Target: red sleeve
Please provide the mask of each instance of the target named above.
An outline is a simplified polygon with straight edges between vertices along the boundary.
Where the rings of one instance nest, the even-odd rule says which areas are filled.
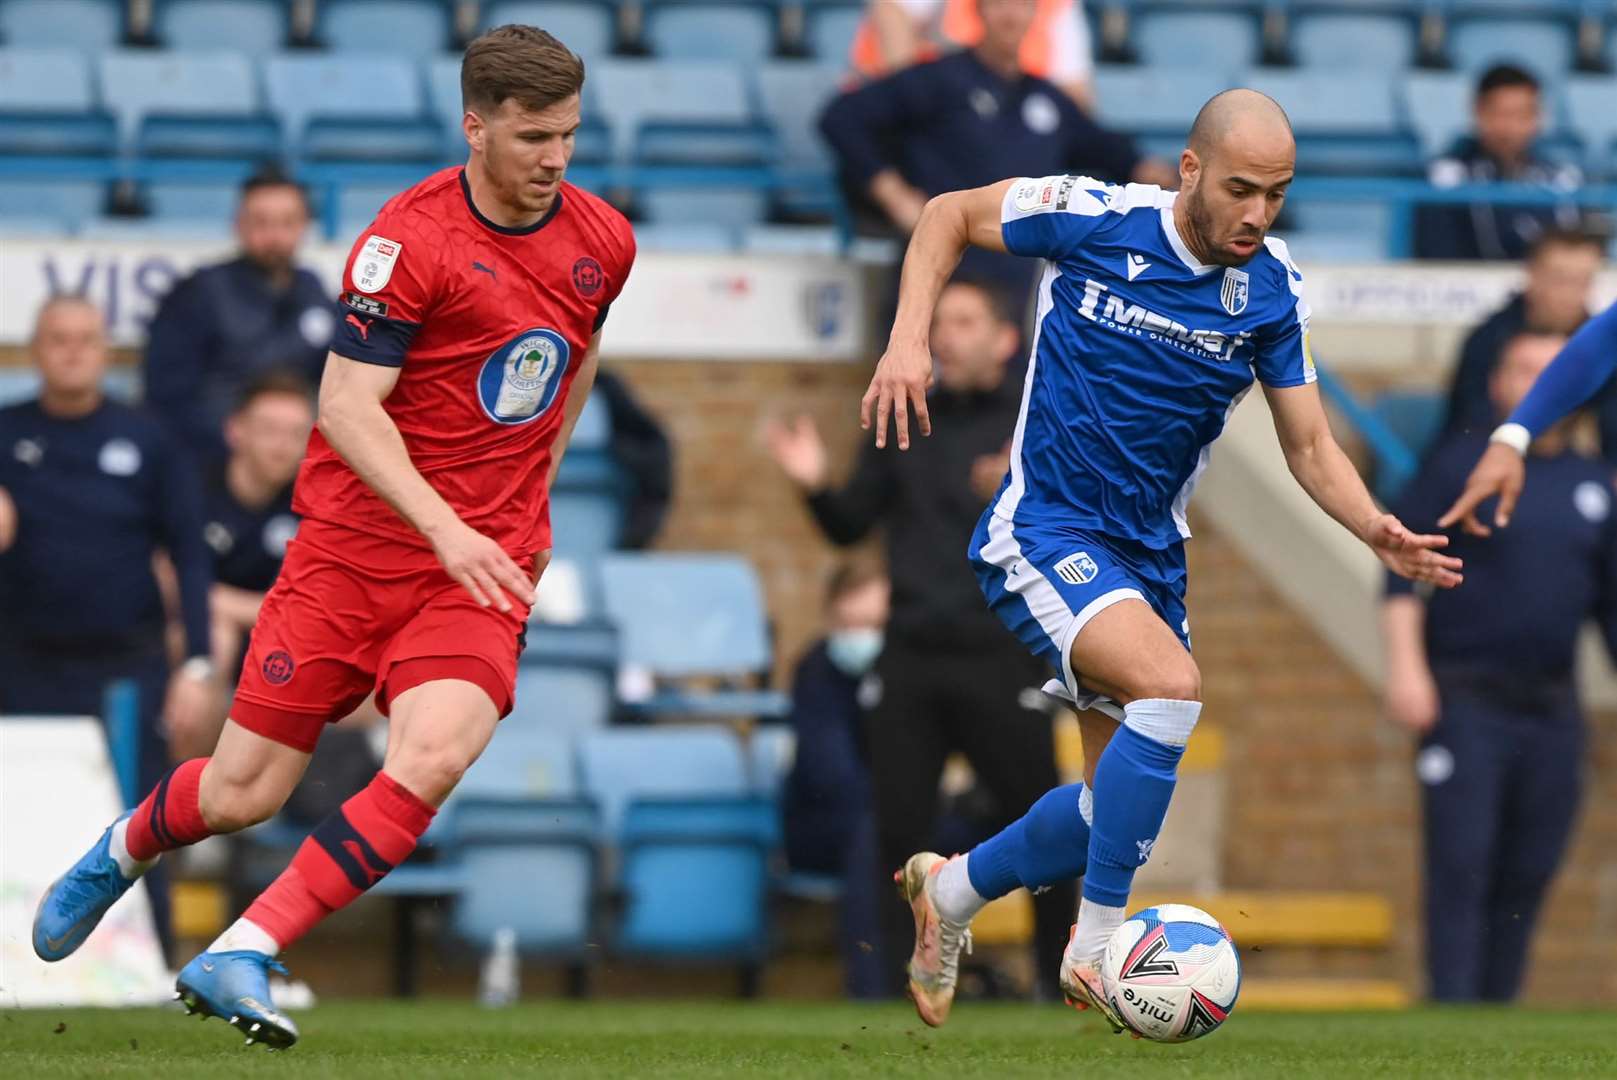
[[[632,229],[626,219],[620,218],[617,238],[619,243],[619,252],[613,272],[609,277],[607,294],[602,301],[598,309],[593,328],[594,332],[599,332],[604,324],[611,305],[620,294],[631,271],[636,254],[636,244]]]
[[[401,220],[384,212],[373,225],[359,236],[345,266],[339,306],[340,319],[331,347],[337,354],[359,361],[389,366],[402,366],[405,354],[433,302],[437,278],[436,245]]]

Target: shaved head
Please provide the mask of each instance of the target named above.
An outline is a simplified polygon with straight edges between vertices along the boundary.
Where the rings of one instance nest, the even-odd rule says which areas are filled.
[[[1232,89],[1214,96],[1198,112],[1180,160],[1181,188],[1174,209],[1175,221],[1187,246],[1205,264],[1241,266],[1257,253],[1284,200],[1295,169],[1295,141],[1285,112],[1274,99],[1251,89]]]

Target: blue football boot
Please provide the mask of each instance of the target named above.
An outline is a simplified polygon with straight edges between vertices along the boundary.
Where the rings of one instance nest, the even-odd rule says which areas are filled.
[[[108,827],[90,850],[65,874],[51,885],[38,903],[32,934],[34,952],[44,961],[52,962],[64,959],[80,947],[115,902],[138,880],[124,877],[109,849],[112,828]],[[128,818],[127,812],[119,821]]]
[[[297,1041],[298,1031],[292,1021],[274,1008],[268,987],[268,972],[273,971],[285,976],[287,968],[265,954],[249,950],[204,952],[192,960],[179,972],[174,997],[183,1003],[188,1014],[220,1017],[246,1036],[246,1044],[263,1043],[272,1050],[289,1048]]]

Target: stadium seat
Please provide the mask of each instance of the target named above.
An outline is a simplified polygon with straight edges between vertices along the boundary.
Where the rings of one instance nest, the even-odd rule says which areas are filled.
[[[818,63],[846,71],[853,42],[863,18],[865,6],[856,2],[838,2],[834,0],[820,0],[810,6],[807,15],[805,38],[808,52]]]
[[[1494,63],[1511,62],[1523,65],[1545,80],[1555,80],[1572,67],[1576,54],[1576,36],[1574,28],[1565,22],[1542,19],[1478,18],[1452,21],[1448,36],[1448,50],[1456,66],[1462,70],[1474,73]]]
[[[511,23],[536,26],[550,32],[575,53],[586,59],[587,70],[591,61],[612,53],[616,39],[616,14],[612,4],[598,0],[509,0],[484,5],[481,23],[482,30]]]
[[[152,181],[143,187],[144,200],[150,217],[162,221],[188,220],[193,221],[229,221],[234,219],[240,194],[239,181],[197,181],[176,179]]]
[[[600,807],[604,836],[618,837],[631,801],[651,799],[740,799],[752,796],[740,742],[728,727],[716,725],[668,725],[641,727],[613,727],[583,735],[578,746],[582,791]]]
[[[784,168],[830,170],[833,164],[830,152],[819,132],[818,119],[822,108],[838,91],[838,67],[791,60],[762,64],[755,72],[764,115],[777,132],[780,149],[780,163]]]
[[[761,960],[767,944],[767,874],[769,855],[778,842],[777,814],[769,800],[741,799],[704,801],[637,801],[629,805],[621,834],[622,864],[620,879],[626,907],[615,938],[616,951],[630,955],[682,958]]]
[[[125,34],[124,16],[125,4],[117,0],[0,0],[0,40],[10,46],[64,47],[90,51],[114,47]]]
[[[489,752],[482,755],[466,772],[452,797],[452,804],[466,798],[479,797],[566,800],[577,799],[580,793],[575,742],[570,732],[546,730],[535,716],[514,712],[501,723]]]
[[[114,121],[95,109],[90,70],[83,55],[74,50],[56,49],[0,48],[0,155],[26,155],[92,157],[109,155],[115,147]]]
[[[1368,70],[1338,70],[1280,71],[1258,68],[1241,80],[1243,84],[1270,95],[1286,109],[1297,135],[1299,169],[1306,174],[1419,174],[1422,164],[1421,148],[1413,135],[1402,128],[1394,85],[1380,72]]]
[[[582,802],[507,800],[466,797],[455,802],[452,823],[454,861],[465,884],[451,909],[450,928],[456,937],[485,950],[501,928],[514,930],[520,952],[582,961],[590,944],[595,892],[597,815],[592,805]]]
[[[768,195],[759,188],[714,185],[698,187],[672,186],[639,188],[635,195],[635,205],[646,222],[658,226],[717,226],[723,229],[730,247],[739,241],[737,229],[764,221],[768,211]]]
[[[796,735],[792,728],[783,723],[756,726],[746,738],[746,753],[752,789],[758,794],[772,799],[777,798],[794,763],[796,750]]]
[[[360,183],[349,183],[340,186],[337,206],[338,242],[346,242],[354,238],[374,221],[377,214],[388,199],[399,193],[400,188],[392,183],[384,185]]]
[[[1184,70],[1150,70],[1136,67],[1098,66],[1094,78],[1098,113],[1112,126],[1133,133],[1169,133],[1181,136],[1187,132],[1196,113],[1211,96],[1236,84],[1227,72],[1204,69]]]
[[[696,254],[732,252],[740,246],[741,239],[735,228],[726,225],[710,223],[685,223],[675,222],[664,224],[636,224],[635,231],[639,251]]]
[[[1470,129],[1472,121],[1473,81],[1468,75],[1455,72],[1412,72],[1403,80],[1403,95],[1409,123],[1421,144],[1423,155],[1430,158],[1447,152],[1456,140]]]
[[[614,157],[626,163],[638,148],[656,162],[736,164],[757,162],[771,151],[772,145],[754,113],[741,66],[728,62],[602,61],[593,79],[598,104],[613,133]],[[651,125],[650,137],[642,139],[642,128]]]
[[[502,740],[510,734],[507,730],[532,729],[548,734],[572,735],[602,728],[611,721],[615,690],[612,671],[604,666],[590,666],[525,663],[519,666],[512,712],[502,724]],[[513,740],[518,748],[526,744],[525,738]],[[506,750],[512,749],[513,741],[503,743]]]
[[[1283,234],[1296,260],[1305,267],[1312,262],[1379,262],[1388,258],[1388,243],[1391,220],[1389,206],[1380,202],[1356,201],[1338,201],[1300,197],[1288,201],[1287,208],[1294,221],[1293,228]]]
[[[448,50],[452,44],[450,5],[442,0],[319,0],[316,38],[323,44],[342,51],[383,53],[395,57],[430,57]]]
[[[289,3],[285,0],[156,0],[153,27],[157,40],[168,48],[199,52],[226,50],[245,53],[257,57],[266,56],[285,47],[289,38]]]
[[[607,614],[622,628],[625,660],[667,677],[749,675],[768,670],[771,656],[761,585],[751,564],[737,554],[615,553],[602,560],[602,581]]]
[[[425,118],[422,86],[418,71],[410,61],[393,57],[353,53],[321,55],[277,55],[265,65],[267,99],[282,119],[290,145],[306,159],[318,161],[445,161],[442,127]]]
[[[1242,11],[1155,10],[1139,14],[1133,21],[1132,39],[1142,64],[1166,69],[1204,67],[1211,60],[1224,67],[1241,67],[1258,63],[1261,55],[1260,27],[1256,15]]]
[[[119,120],[120,141],[125,151],[152,156],[265,159],[279,154],[279,126],[262,112],[254,70],[244,55],[226,52],[118,51],[102,55],[99,68],[103,96]]]
[[[690,60],[725,60],[754,64],[762,61],[774,52],[776,43],[776,8],[770,3],[733,0],[726,2],[705,2],[701,0],[651,0],[645,12],[642,42],[659,58]]]
[[[842,251],[842,239],[835,226],[797,225],[765,225],[751,225],[743,229],[740,241],[741,249],[750,254],[769,255],[834,257]]]
[[[14,221],[23,222],[34,228],[58,228],[73,233],[100,213],[106,200],[106,189],[100,181],[63,179],[45,180],[0,178],[0,221]]]
[[[552,493],[550,504],[550,518],[555,555],[584,564],[593,564],[616,546],[621,533],[622,521],[621,496],[614,490],[563,490],[559,488]]]
[[[1565,99],[1568,117],[1572,127],[1584,144],[1588,162],[1593,175],[1617,180],[1617,105],[1617,89],[1612,76],[1579,76],[1569,79],[1565,87]]]
[[[1417,55],[1418,27],[1411,15],[1377,11],[1356,12],[1327,10],[1318,12],[1301,11],[1294,16],[1291,33],[1291,45],[1297,64],[1303,68],[1329,72],[1344,68],[1385,73],[1401,71],[1413,66]]]

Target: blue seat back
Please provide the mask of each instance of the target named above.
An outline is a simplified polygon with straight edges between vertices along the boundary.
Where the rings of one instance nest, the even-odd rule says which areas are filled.
[[[767,192],[759,187],[716,185],[699,187],[647,187],[636,191],[636,204],[644,220],[651,225],[720,226],[731,236],[738,228],[762,222],[768,217],[769,201]]]
[[[1474,73],[1494,63],[1509,62],[1520,64],[1544,78],[1557,78],[1572,67],[1576,49],[1575,32],[1571,26],[1561,21],[1532,19],[1484,18],[1459,22],[1450,27],[1448,41],[1449,52],[1457,67]]]
[[[1414,65],[1417,49],[1417,27],[1410,15],[1384,12],[1342,12],[1322,11],[1300,13],[1294,17],[1291,39],[1294,54],[1300,67],[1328,71],[1344,68],[1387,73],[1400,72]]]
[[[489,749],[465,773],[452,798],[455,802],[468,797],[526,798],[531,799],[573,799],[579,794],[577,751],[573,738],[565,731],[550,731],[536,723],[534,717],[512,713],[498,727]]]
[[[617,837],[630,802],[634,799],[743,797],[749,794],[745,763],[738,740],[730,730],[717,726],[691,725],[667,725],[651,727],[610,728],[582,736],[579,759],[584,790],[600,806],[605,836]]]
[[[1162,132],[1180,136],[1187,132],[1196,113],[1211,96],[1235,84],[1225,72],[1199,67],[1184,69],[1147,69],[1135,67],[1104,66],[1096,69],[1094,83],[1099,112],[1113,127],[1130,132]]]
[[[1456,139],[1467,132],[1471,126],[1473,87],[1471,78],[1459,72],[1413,72],[1403,79],[1402,92],[1409,123],[1420,142],[1424,155],[1431,157],[1447,152]]]
[[[796,732],[786,724],[764,724],[756,727],[747,738],[746,751],[752,787],[759,794],[772,798],[778,796],[795,761],[796,745]]]
[[[810,55],[821,64],[846,69],[849,65],[849,59],[853,43],[864,17],[863,5],[852,3],[836,3],[824,0],[808,8],[805,37]]]
[[[781,151],[781,163],[786,166],[829,169],[832,164],[830,152],[819,132],[818,118],[825,105],[838,91],[838,67],[790,60],[762,65],[756,73],[760,98],[765,116],[777,133]]]
[[[1209,58],[1216,57],[1219,64],[1237,67],[1258,63],[1261,46],[1258,19],[1251,13],[1240,11],[1187,11],[1163,10],[1143,13],[1134,20],[1133,39],[1142,63],[1161,68],[1194,67],[1207,64]]]
[[[582,408],[568,444],[568,455],[580,451],[592,452],[609,450],[612,436],[611,414],[603,395],[593,392]]]
[[[568,666],[526,663],[518,669],[512,713],[502,723],[502,732],[520,730],[570,736],[601,729],[610,722],[614,706],[615,690],[612,670],[602,667]]]
[[[91,180],[0,179],[0,219],[23,219],[35,224],[53,226],[70,232],[75,231],[102,211],[106,198],[106,192],[102,182]]]
[[[705,2],[698,0],[654,0],[646,11],[642,39],[657,57],[675,59],[722,60],[758,63],[773,52],[775,43],[774,7],[765,3]]]
[[[766,946],[768,852],[762,847],[747,841],[694,839],[685,841],[654,842],[630,847],[625,854],[620,880],[626,904],[616,942],[618,950],[630,954],[677,958],[757,958]]]
[[[96,110],[90,68],[81,52],[63,49],[0,48],[0,155],[13,154],[57,156],[105,156],[116,144],[112,119]]]
[[[251,117],[262,111],[255,75],[246,55],[221,51],[199,52],[166,51],[156,52],[127,50],[104,54],[99,61],[102,92],[119,121],[121,139],[129,147],[147,116],[188,117]]]
[[[550,511],[553,549],[557,556],[592,564],[607,552],[615,548],[621,535],[623,512],[620,496],[612,490],[555,490],[551,494]]]
[[[1570,78],[1564,89],[1567,114],[1572,126],[1583,141],[1590,168],[1595,175],[1617,178],[1617,107],[1613,103],[1617,98],[1617,87],[1612,76],[1589,75]],[[1613,30],[1613,37],[1617,39],[1617,30]]]
[[[144,193],[149,213],[155,218],[165,220],[206,220],[225,221],[234,219],[240,195],[240,185],[233,181],[197,180],[162,180],[145,184]]]
[[[158,0],[154,18],[154,29],[159,41],[169,48],[200,52],[228,50],[261,57],[282,49],[289,39],[289,6],[286,0]]]
[[[603,594],[608,617],[618,624],[623,634],[624,660],[663,676],[732,675],[757,673],[768,669],[771,657],[762,589],[754,569],[742,556],[727,554],[674,554],[618,553],[601,560]]]
[[[584,0],[509,0],[485,4],[481,24],[484,30],[504,24],[524,24],[539,27],[555,36],[572,51],[585,58],[588,71],[589,62],[612,52],[616,37],[616,14],[611,4]]]
[[[463,799],[455,805],[453,828],[459,863],[467,884],[452,908],[450,926],[456,936],[478,947],[487,947],[501,928],[513,929],[522,952],[580,957],[590,940],[596,868],[593,844],[598,824],[593,806],[580,802]]]
[[[440,0],[321,0],[316,33],[318,39],[330,46],[347,51],[362,51],[421,58],[441,54],[451,46],[451,25],[449,5]]]
[[[114,47],[124,35],[124,4],[118,0],[0,0],[0,40],[11,46],[67,47],[83,50],[99,50]]]
[[[612,132],[615,158],[628,162],[643,122],[672,122],[739,127],[753,123],[755,118],[742,70],[737,64],[711,61],[606,60],[597,65],[591,79],[598,105]]]
[[[264,67],[266,95],[271,106],[281,117],[291,139],[301,140],[310,121],[337,116],[346,120],[413,122],[423,118],[423,87],[416,66],[407,59],[358,53],[318,55],[282,55],[271,58]]]

